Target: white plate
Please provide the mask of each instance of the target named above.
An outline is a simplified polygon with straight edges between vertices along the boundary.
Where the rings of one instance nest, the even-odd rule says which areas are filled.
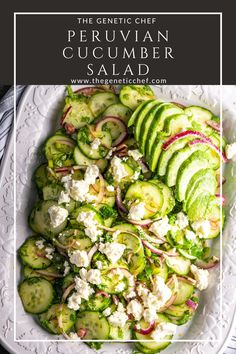
[[[219,273],[216,269],[211,272],[211,283],[207,291],[202,294],[199,309],[188,331],[181,329],[183,333],[178,336],[191,341],[190,342],[174,343],[162,353],[201,354],[199,353],[215,354],[221,352],[233,326],[233,321],[236,303],[236,263],[236,241],[234,237],[236,214],[236,185],[232,178],[236,173],[236,164],[231,162],[226,168],[226,174],[228,182],[224,187],[224,192],[228,201],[227,212],[228,216],[224,232],[223,244],[224,248],[223,267],[223,285],[222,289],[223,301],[223,322],[220,321],[220,300]],[[0,287],[0,309],[1,313],[0,324],[0,338],[10,352],[20,354],[32,352],[43,354],[48,353],[87,353],[94,352],[81,343],[65,343],[45,342],[44,339],[56,339],[42,330],[34,321],[32,316],[25,314],[17,293],[16,294],[16,338],[27,342],[14,342],[13,335],[13,304],[14,292],[13,287],[13,186],[13,142],[11,138],[2,170],[0,195],[3,202],[0,211],[0,270],[1,274]],[[16,178],[17,241],[16,239],[17,248],[30,233],[27,224],[27,217],[30,209],[35,199],[35,190],[31,180],[33,170],[39,163],[40,159],[39,148],[46,137],[53,133],[62,103],[65,90],[64,86],[30,86],[26,91],[19,106],[17,119]],[[158,86],[154,88],[158,97],[185,104],[198,104],[211,109],[214,113],[219,114],[219,86]],[[228,139],[234,141],[236,137],[235,99],[236,95],[236,88],[228,85],[224,90],[223,100],[224,122],[224,132]],[[131,353],[133,347],[129,344],[114,343],[105,345],[100,352],[110,354]],[[18,282],[20,275],[20,266],[17,261],[16,277]],[[207,340],[212,342],[201,343],[191,342],[194,340]],[[215,251],[219,253],[219,241],[215,241]],[[32,339],[39,339],[43,342],[28,342]],[[223,332],[220,339],[220,327],[222,323]],[[216,343],[211,340],[218,340]]]

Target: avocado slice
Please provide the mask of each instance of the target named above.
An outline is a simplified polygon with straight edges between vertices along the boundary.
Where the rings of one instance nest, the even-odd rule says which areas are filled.
[[[166,118],[163,130],[169,135],[174,135],[180,132],[189,128],[191,128],[191,123],[190,123],[188,115],[184,114],[176,114]]]
[[[207,173],[205,171],[207,170],[200,170],[202,176],[198,180],[195,184],[194,182],[194,187],[187,200],[185,197],[185,201],[183,207],[184,210],[187,211],[190,209],[192,204],[197,197],[197,196],[203,192],[208,192],[213,195],[215,194],[217,183],[216,179],[215,174],[212,170],[209,169]],[[189,183],[191,186],[191,179]]]
[[[209,155],[205,153],[202,151],[196,151],[185,161],[184,161],[179,170],[177,175],[176,186],[176,196],[177,200],[181,202],[185,200],[185,196],[188,184],[192,176],[197,172],[202,169],[208,168],[209,164]]]
[[[174,186],[176,183],[178,172],[181,166],[185,161],[187,159],[196,151],[206,151],[208,147],[200,144],[195,144],[197,145],[187,146],[180,150],[175,152],[169,162],[166,173],[165,178],[166,184],[170,187]]]
[[[158,133],[154,142],[150,157],[149,157],[148,161],[149,167],[152,172],[155,172],[158,163],[159,157],[162,151],[162,147],[165,141],[166,141],[166,137],[163,137],[162,133]]]
[[[157,113],[154,118],[151,126],[148,132],[146,140],[146,144],[145,148],[147,160],[149,159],[153,145],[155,141],[157,132],[159,132],[163,130],[164,123],[166,118],[172,115],[177,114],[183,113],[182,109],[174,105],[175,104],[163,104],[158,111],[158,115]]]
[[[135,128],[134,132],[135,140],[137,141],[139,140],[140,130],[141,126],[143,121],[152,109],[154,107],[160,103],[156,100],[153,100],[146,105],[143,108],[139,113],[136,120],[135,121]]]
[[[191,209],[189,209],[187,215],[190,222],[193,222],[199,220],[205,219],[205,216],[209,200],[212,196],[210,193],[203,192],[196,198],[191,207]]]

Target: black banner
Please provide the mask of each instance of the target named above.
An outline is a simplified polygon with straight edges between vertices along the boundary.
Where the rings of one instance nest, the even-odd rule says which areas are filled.
[[[17,84],[71,84],[122,83],[179,84],[220,84],[220,14],[214,14],[96,14],[82,14],[16,14],[16,74]]]

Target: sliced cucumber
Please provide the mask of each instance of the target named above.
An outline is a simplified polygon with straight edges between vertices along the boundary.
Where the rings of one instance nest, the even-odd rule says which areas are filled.
[[[58,200],[60,194],[63,189],[63,187],[58,184],[54,183],[52,183],[43,187],[42,192],[43,190],[43,199],[46,200]]]
[[[42,188],[50,183],[55,180],[52,176],[48,171],[48,165],[46,164],[42,164],[36,169],[34,173],[34,177],[33,177],[36,184],[39,189],[43,189]]]
[[[67,136],[60,134],[55,134],[55,135],[51,137],[46,141],[44,151],[50,167],[56,166],[57,167],[65,166],[69,166],[73,165],[73,152],[76,145],[76,142],[72,139],[67,137]]]
[[[64,108],[63,113],[65,117],[63,121],[63,124],[69,124],[73,126],[76,129],[83,127],[83,126],[92,122],[94,118],[94,116],[89,107],[87,103],[81,100],[74,100],[67,98],[67,102]]]
[[[148,120],[149,113],[151,116],[154,110],[155,112],[155,107],[158,106],[159,106],[159,102],[156,100],[154,100],[152,101],[143,107],[136,119],[135,124],[134,136],[137,142],[138,141],[139,141],[141,130],[142,124],[147,118]]]
[[[112,116],[121,118],[126,124],[133,113],[131,109],[124,105],[120,103],[118,103],[116,104],[111,105],[104,111],[103,115],[104,117],[107,116]]]
[[[201,170],[200,170],[192,176],[187,187],[185,198],[186,202],[189,200],[194,192],[200,181],[206,179],[206,181],[209,177],[210,179],[214,177],[216,179],[215,174],[213,170],[209,168]]]
[[[126,323],[124,327],[115,327],[111,325],[110,326],[110,330],[109,339],[116,340],[130,340],[131,338],[132,332],[131,334],[130,324],[128,323]]]
[[[142,181],[138,181],[134,183],[128,188],[125,197],[126,202],[139,200],[144,202],[146,207],[144,218],[145,219],[152,217],[157,217],[160,213],[163,203],[163,195],[161,190],[158,186],[153,184],[153,183]]]
[[[67,224],[67,219],[60,225],[57,227],[53,227],[51,224],[50,217],[48,211],[48,209],[52,206],[58,204],[54,201],[48,200],[49,201],[44,201],[38,202],[31,212],[30,216],[29,217],[29,224],[32,230],[49,238],[59,234],[60,232],[64,230]]]
[[[24,280],[19,286],[18,290],[25,310],[26,312],[34,314],[39,314],[46,311],[52,303],[54,298],[54,290],[52,284],[47,280],[43,278],[37,277],[33,277]]]
[[[119,103],[119,101],[118,97],[114,94],[110,92],[104,92],[100,93],[97,93],[90,97],[88,105],[93,114],[94,118],[98,116],[106,110],[107,108],[108,107],[114,104]]]
[[[186,129],[191,127],[191,124],[187,115],[185,114],[175,114],[177,115],[173,115],[165,119],[165,121],[163,129],[168,135],[174,135]]]
[[[148,182],[153,183],[159,187],[159,189],[161,189],[163,197],[163,204],[160,212],[161,216],[163,216],[169,214],[172,210],[174,208],[175,202],[174,196],[171,189],[162,182],[157,180],[151,180]]]
[[[77,228],[83,227],[83,224],[78,223],[77,219],[78,215],[82,212],[93,212],[94,214],[94,221],[95,219],[97,223],[103,225],[104,223],[103,219],[100,213],[95,208],[90,205],[86,204],[88,205],[85,205],[75,209],[72,213],[70,219],[70,223],[72,227]]]
[[[47,254],[45,250],[46,247],[52,247],[48,242],[47,244],[46,240],[39,236],[30,236],[24,243],[20,248],[18,253],[24,265],[25,264],[34,269],[44,269],[50,266],[52,262],[53,261],[47,258],[46,257],[46,253]],[[44,248],[40,249],[37,246],[37,241],[43,242]]]
[[[173,305],[180,305],[185,303],[192,295],[194,291],[194,286],[178,277],[178,288],[177,295],[173,303]],[[171,283],[170,287],[172,290],[173,285]]]
[[[82,153],[78,147],[77,146],[74,150],[73,157],[76,164],[81,166],[88,166],[92,164],[96,164],[99,168],[100,172],[104,172],[105,168],[106,169],[108,162],[106,159],[102,159],[94,160],[89,158]]]
[[[98,293],[90,297],[88,301],[84,301],[80,306],[80,311],[90,310],[93,311],[102,311],[109,306],[111,302],[111,298],[110,297],[106,297],[103,295]]]
[[[203,124],[212,119],[213,113],[208,110],[202,107],[196,106],[190,106],[186,108],[184,112],[189,116],[191,121],[195,121],[196,123]]]
[[[118,224],[114,226],[113,227],[114,230],[119,230],[124,232],[128,232],[135,233],[138,235],[138,230],[136,226],[131,224],[125,223],[120,223],[122,224]]]
[[[154,100],[148,100],[143,102],[135,109],[135,110],[130,118],[128,122],[128,127],[130,127],[130,126],[134,125],[138,117],[140,112],[149,104]]]
[[[165,312],[165,314],[170,315],[170,316],[181,317],[187,313],[191,312],[190,311],[190,308],[184,303],[181,305],[171,305]]]
[[[114,267],[110,269],[101,275],[101,282],[98,286],[100,289],[105,291],[109,294],[117,294],[122,293],[128,289],[128,281],[127,274],[131,275],[128,271],[121,268],[115,268]],[[124,275],[122,279],[119,278],[121,278],[121,274],[119,273],[123,273]],[[118,287],[121,283],[122,285],[122,289]],[[117,269],[121,270],[117,272]]]
[[[158,134],[157,133],[156,139],[153,144],[152,150],[150,155],[148,158],[148,164],[152,172],[155,172],[157,168],[159,158],[162,151],[162,148],[163,144],[166,140],[166,138],[164,138]]]
[[[84,127],[80,129],[77,136],[77,140],[78,146],[82,153],[88,158],[94,160],[98,160],[104,158],[107,154],[112,145],[112,138],[109,132],[105,131],[100,131],[98,134],[96,131],[96,135],[100,140],[101,144],[99,145],[97,149],[92,149],[91,143],[95,140],[95,136],[92,135],[88,126],[84,126]]]
[[[209,200],[212,196],[211,194],[204,192],[203,192],[195,199],[191,206],[191,210],[190,208],[187,213],[188,217],[188,218],[191,222],[204,219],[205,217],[208,204]]]
[[[119,97],[122,104],[128,107],[133,111],[144,101],[150,100],[155,98],[155,95],[150,86],[146,85],[126,85],[128,86],[123,86],[120,92]]]
[[[88,251],[92,246],[92,242],[91,242],[90,238],[85,236],[83,231],[75,229],[67,229],[60,233],[61,234],[57,237],[59,238],[53,242],[60,247],[60,243],[63,247],[67,247],[67,249],[75,249],[84,250]]]
[[[39,315],[39,320],[41,324],[45,329],[51,333],[56,334],[60,334],[68,332],[74,325],[76,320],[76,312],[73,310],[68,308],[66,304],[55,304],[50,307],[47,312],[43,313],[44,314]],[[60,322],[59,320],[60,317]],[[61,322],[61,327],[60,325]]]
[[[52,277],[54,276],[46,275],[47,271],[49,273],[59,274],[58,271],[58,269],[53,265],[51,266],[50,266],[46,269],[46,273],[44,274],[39,274],[41,273],[36,271],[38,270],[33,269],[28,266],[24,266],[23,273],[23,274],[25,278],[40,277],[45,279],[49,281],[52,281],[56,278]]]
[[[80,329],[85,329],[86,333],[83,339],[97,339],[101,340],[108,339],[110,330],[110,327],[108,322],[106,318],[99,312],[87,311],[85,311],[78,314],[77,319],[77,320],[75,325],[77,333]]]
[[[171,257],[167,256],[166,259],[166,263],[169,268],[174,272],[179,275],[186,275],[189,273],[190,269],[191,261],[181,256]]]

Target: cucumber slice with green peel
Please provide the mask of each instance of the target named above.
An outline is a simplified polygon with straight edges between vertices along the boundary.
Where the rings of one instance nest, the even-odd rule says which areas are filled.
[[[106,190],[106,193],[104,193],[103,197],[99,204],[100,206],[100,203],[110,205],[108,206],[113,207],[115,203],[115,192],[107,192]],[[93,202],[95,204],[97,204],[97,198],[99,194],[100,188],[100,179],[98,179],[95,183],[94,185],[90,185],[89,189],[89,193],[90,195],[94,195],[95,198]],[[105,190],[108,185],[108,184],[104,179],[104,184]]]
[[[46,236],[50,238],[57,235],[64,230],[67,224],[67,219],[66,219],[57,227],[53,227],[51,224],[50,215],[49,217],[48,209],[53,206],[58,206],[58,204],[54,201],[49,200],[47,201],[43,201],[37,202],[31,213],[29,217],[29,224],[32,230],[37,233]]]
[[[179,276],[178,279],[178,288],[177,295],[173,303],[173,305],[179,305],[183,304],[189,299],[190,299],[194,291],[194,286],[187,282],[188,281],[182,280]],[[171,289],[175,287],[172,284],[168,286],[171,288]]]
[[[161,190],[163,195],[163,204],[160,212],[161,216],[163,216],[168,214],[171,212],[175,205],[175,199],[172,190],[162,182],[157,180],[151,180],[148,182],[153,183],[158,186]]]
[[[152,337],[151,338],[151,333],[146,335],[141,334],[135,331],[133,331],[133,335],[134,339],[138,340],[140,342],[135,343],[135,346],[144,353],[150,354],[159,352],[160,351],[164,349],[170,344],[169,340],[171,340],[173,336],[172,335],[168,335],[163,339],[166,339],[166,343],[165,341],[160,342],[154,341]],[[159,323],[166,322],[170,322],[167,316],[158,313],[156,322]],[[139,320],[140,327],[143,329],[150,327],[150,323],[144,322],[146,321],[141,320],[140,322]]]
[[[45,186],[49,184],[50,183],[55,181],[55,178],[49,173],[48,169],[48,165],[46,164],[42,164],[35,170],[33,178],[38,188],[41,189]]]
[[[70,223],[72,227],[79,227],[77,226],[83,227],[84,225],[78,222],[77,219],[79,214],[83,212],[93,212],[94,214],[94,219],[98,224],[103,225],[104,225],[104,222],[102,217],[100,213],[92,206],[87,204],[75,209],[72,213],[70,217]]]
[[[175,152],[179,151],[185,147],[188,142],[194,139],[193,137],[187,137],[176,141],[172,144],[169,146],[167,150],[162,150],[161,154],[158,161],[158,165],[157,172],[159,176],[164,176],[166,173],[169,161],[170,161],[173,156]]]
[[[112,145],[112,139],[111,134],[107,131],[99,131],[99,133],[96,132],[96,137],[100,139],[101,144],[99,145],[97,149],[92,149],[92,144],[93,142],[96,138],[92,134],[88,126],[84,126],[84,127],[80,129],[77,135],[77,143],[79,148],[84,155],[88,158],[92,160],[98,160],[104,158],[108,153]]]
[[[96,164],[99,168],[100,172],[104,172],[108,164],[108,163],[107,159],[101,159],[95,160],[91,159],[84,155],[78,147],[75,147],[73,155],[74,160],[77,165],[88,166],[89,166],[92,164]]]
[[[43,199],[46,200],[58,200],[59,197],[61,192],[63,189],[63,187],[58,184],[54,183],[52,183],[43,187],[42,191],[43,193]]]
[[[80,311],[90,310],[91,311],[102,311],[110,305],[111,301],[111,297],[106,297],[103,295],[98,293],[90,297],[88,301],[84,301],[80,306]]]
[[[204,124],[208,121],[212,119],[213,115],[210,111],[202,107],[198,106],[188,106],[184,111],[184,113],[188,115],[190,119],[190,121],[196,121],[197,123]]]
[[[186,251],[184,249],[178,248],[178,252],[184,257],[191,260],[195,260],[197,257],[190,254]]]
[[[138,253],[143,250],[142,242],[141,241],[139,237],[133,234],[123,232],[117,235],[116,240],[119,243],[125,244],[126,245],[126,249],[125,250],[124,255],[131,252],[134,253]]]
[[[169,315],[168,316],[169,319],[171,323],[172,323],[179,326],[182,325],[183,325],[190,321],[193,315],[194,314],[189,313],[184,314],[182,317],[177,317]]]
[[[72,100],[67,97],[67,102],[63,110],[64,119],[63,120],[63,124],[68,124],[72,125],[75,129],[79,129],[85,125],[90,123],[94,120],[94,116],[89,107],[87,103],[81,100]]]
[[[58,239],[54,241],[59,248],[61,244],[63,248],[64,247],[65,247],[71,250],[75,250],[79,249],[80,250],[84,250],[88,251],[92,246],[92,243],[89,237],[86,237],[83,231],[75,229],[67,229],[65,230],[59,234]]]
[[[190,209],[187,211],[187,215],[190,222],[201,220],[205,219],[205,216],[209,200],[212,196],[211,194],[204,192],[198,196],[192,204]]]
[[[127,277],[127,273],[130,278],[131,274],[125,269],[121,268],[114,268],[108,269],[104,274],[104,271],[101,277],[101,284],[97,285],[99,289],[103,290],[109,294],[119,294],[127,291],[128,290],[129,282],[128,284],[129,279]],[[124,274],[123,278],[121,274],[122,273]],[[117,272],[117,269],[121,270]]]
[[[134,201],[138,200],[144,202],[146,208],[145,212],[144,219],[157,217],[159,214],[163,204],[163,195],[161,190],[158,186],[153,184],[153,183],[142,181],[138,181],[134,183],[133,183],[128,189],[125,196],[125,200],[129,202],[130,201]]]
[[[200,150],[201,151],[205,151],[208,149],[207,148],[199,144],[191,146],[189,146],[184,147],[184,148],[179,150],[174,153],[169,161],[166,172],[165,176],[165,180],[166,184],[170,187],[173,187],[176,183],[178,173],[181,166],[188,158],[190,156],[196,151]]]
[[[133,254],[129,262],[129,269],[134,276],[136,276],[142,272],[145,268],[146,264],[146,260],[145,257],[144,252],[140,251],[139,253],[135,254]]]
[[[29,313],[35,314],[39,314],[46,311],[52,303],[54,298],[54,290],[52,284],[47,280],[43,278],[38,277],[26,278],[20,285],[18,289],[25,311]]]
[[[126,323],[124,327],[117,327],[110,325],[110,328],[109,339],[116,340],[128,340],[132,339],[132,333],[130,328],[130,324],[128,323]]]
[[[139,115],[139,114],[142,110],[143,109],[150,103],[154,100],[148,100],[146,101],[145,101],[138,106],[133,113],[128,122],[128,127],[129,127],[135,124],[136,121]]]
[[[170,135],[174,135],[184,130],[186,130],[191,127],[191,123],[190,123],[188,115],[184,114],[174,114],[176,115],[169,116],[169,117],[165,119],[163,130],[164,131],[170,136]]]
[[[217,184],[216,178],[214,174],[210,173],[207,173],[209,174],[205,174],[196,184],[195,182],[195,187],[188,199],[187,200],[185,196],[185,201],[183,205],[183,208],[185,211],[190,209],[192,204],[194,201],[201,193],[206,192],[211,194],[214,195],[216,190]]]
[[[47,268],[45,274],[41,274],[39,269],[39,273],[37,270],[33,269],[28,266],[24,266],[23,273],[23,274],[25,278],[40,277],[45,279],[49,281],[53,281],[55,278],[51,275],[46,275],[47,271],[49,273],[59,274],[58,269],[54,266],[52,265]]]
[[[205,218],[210,221],[211,227],[210,233],[207,238],[209,239],[217,237],[219,234],[222,226],[223,229],[224,219],[224,212],[222,209],[222,218],[221,215],[221,209],[217,200],[215,196],[211,196],[208,201],[208,203],[205,214]]]
[[[180,305],[171,305],[165,312],[166,316],[167,315],[178,317],[181,317],[187,313],[189,313],[191,308],[184,303]]]
[[[62,134],[55,134],[46,141],[44,149],[45,155],[50,167],[54,167],[69,166],[73,165],[74,161],[73,160],[73,152],[76,145],[76,141]]]
[[[143,108],[140,112],[135,122],[134,136],[137,142],[139,139],[141,131],[142,124],[144,121],[144,120],[148,119],[149,114],[150,114],[153,112],[154,108],[160,104],[158,101],[154,100],[152,101],[143,107]]]
[[[86,340],[93,339],[97,339],[101,340],[108,339],[110,330],[110,327],[108,322],[106,318],[99,312],[87,311],[83,311],[85,312],[78,313],[77,318],[76,325],[75,323],[76,331],[77,332],[82,329],[86,331],[86,335],[82,338]]]
[[[45,248],[50,247],[51,249],[52,245],[48,243],[47,243],[45,239],[39,236],[32,236],[28,238],[27,239],[20,248],[18,252],[19,255],[24,265],[25,264],[34,269],[43,269],[47,268],[51,265],[52,261],[46,257],[47,251],[46,253]],[[44,247],[40,250],[37,246],[37,241],[39,241],[43,243]]]
[[[130,108],[127,107],[120,103],[116,103],[116,104],[111,105],[104,111],[103,116],[112,116],[121,118],[125,123],[128,123],[128,121],[130,118],[133,112]]]
[[[209,156],[203,152],[201,151],[196,151],[181,165],[179,170],[178,173],[176,183],[176,197],[178,201],[184,201],[186,193],[187,187],[192,176],[197,172],[202,169],[206,169],[209,165]]]
[[[161,135],[157,134],[156,139],[154,142],[153,147],[151,153],[151,154],[148,159],[148,163],[149,167],[152,172],[155,172],[157,168],[158,162],[160,156],[162,151],[162,147],[164,143],[167,140]]]
[[[201,180],[205,178],[206,179],[215,177],[215,173],[211,168],[207,168],[207,169],[200,170],[192,176],[192,177],[189,182],[186,192],[185,201],[189,201],[188,200],[194,192],[198,184]]]
[[[126,223],[122,223],[120,224],[114,225],[112,228],[115,230],[119,230],[123,232],[129,232],[134,233],[138,235],[138,230],[136,226],[131,224]]]
[[[110,92],[104,92],[100,93],[97,93],[91,96],[90,100],[89,98],[88,106],[92,113],[94,117],[96,117],[101,114],[110,106],[114,104],[119,103],[119,98],[114,94]]]
[[[45,329],[51,333],[56,334],[60,334],[68,332],[74,325],[76,321],[76,312],[73,310],[68,308],[66,304],[55,304],[50,307],[46,312],[40,315],[39,316],[39,320],[41,324]]]
[[[70,273],[66,275],[63,279],[62,283],[62,287],[63,293],[73,282],[74,284],[74,279],[75,275],[74,273]]]
[[[134,111],[143,101],[146,101],[151,99],[155,99],[155,95],[150,86],[146,85],[126,85],[128,86],[123,86],[120,92],[119,97],[120,100],[122,104],[128,107],[132,110]]]
[[[163,131],[165,120],[168,116],[171,116],[175,114],[179,114],[183,113],[183,110],[173,104],[168,103],[164,103],[158,107],[160,107],[160,108],[154,118],[150,129],[149,130],[146,140],[146,149],[145,147],[147,161],[151,156],[153,146],[156,139],[157,132],[159,132]]]
[[[191,264],[190,260],[185,258],[181,256],[172,257],[166,256],[166,263],[169,268],[174,272],[179,275],[186,275],[189,273]]]

